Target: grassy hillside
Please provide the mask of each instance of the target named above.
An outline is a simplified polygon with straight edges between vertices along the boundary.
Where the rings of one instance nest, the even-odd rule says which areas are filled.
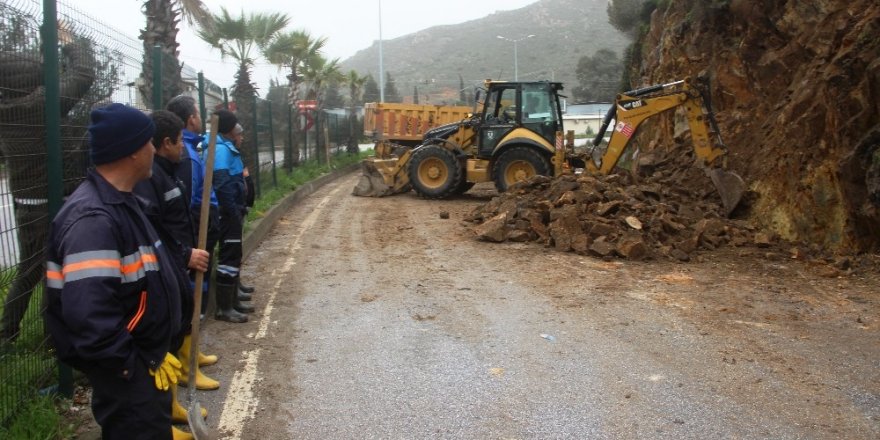
[[[515,10],[498,12],[485,17],[453,25],[437,26],[418,32],[383,42],[384,70],[391,74],[401,95],[405,98],[412,97],[414,86],[418,86],[421,102],[440,103],[457,99],[461,75],[467,87],[479,84],[486,78],[514,80],[514,43],[497,38],[499,34],[513,40],[532,34],[536,36],[517,43],[519,80],[554,79],[565,83],[569,93],[576,84],[575,68],[581,56],[591,56],[599,49],[608,48],[621,55],[628,42],[625,36],[608,24],[605,0],[542,0],[528,6]],[[341,63],[345,72],[353,68],[362,74],[371,73],[378,81],[378,43],[374,42],[369,48],[360,51]]]

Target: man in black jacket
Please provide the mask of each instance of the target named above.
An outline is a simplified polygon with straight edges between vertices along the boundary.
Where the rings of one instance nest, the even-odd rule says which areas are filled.
[[[181,289],[184,293],[182,300],[184,317],[181,343],[176,351],[178,359],[183,363],[182,374],[187,376],[191,356],[193,352],[190,335],[191,329],[191,319],[194,304],[193,289],[189,281],[188,270],[207,272],[210,254],[205,250],[196,248],[197,232],[190,213],[189,189],[175,174],[185,152],[182,140],[183,122],[172,112],[157,109],[151,116],[156,128],[153,140],[155,155],[150,179],[136,184],[135,193],[145,200],[144,211],[166,245],[176,257],[176,265],[180,271]],[[176,386],[172,386],[172,420],[176,423],[187,423],[186,411],[177,399]],[[197,369],[195,377],[197,388],[211,390],[219,388],[219,382],[210,378]],[[181,383],[187,382],[182,378]]]
[[[44,320],[59,359],[84,372],[92,387],[92,411],[105,439],[171,439],[171,396],[167,389],[179,378],[180,363],[172,354],[182,324],[180,279],[175,257],[164,244],[144,213],[138,199],[132,192],[137,182],[150,178],[154,152],[151,139],[156,127],[151,119],[138,110],[121,104],[113,104],[92,111],[89,129],[91,159],[96,167],[69,197],[51,224],[46,251],[46,308]]]

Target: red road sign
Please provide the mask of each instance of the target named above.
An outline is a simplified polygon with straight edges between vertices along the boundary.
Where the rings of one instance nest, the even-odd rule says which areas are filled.
[[[317,108],[317,101],[315,100],[300,100],[296,102],[297,109],[301,111],[308,110],[313,110]]]

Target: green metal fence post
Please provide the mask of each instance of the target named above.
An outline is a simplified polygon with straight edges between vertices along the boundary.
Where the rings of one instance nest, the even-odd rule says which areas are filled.
[[[261,162],[259,157],[258,134],[259,128],[258,124],[259,120],[258,115],[258,97],[254,95],[253,110],[253,149],[255,169],[253,170],[249,170],[254,179],[255,195],[258,199],[261,194],[260,169]]]
[[[60,209],[63,202],[63,170],[60,125],[60,102],[59,63],[57,21],[57,9],[56,0],[43,0],[43,22],[41,31],[42,37],[43,66],[45,90],[45,122],[47,155],[48,201],[48,221],[54,218]],[[59,361],[59,383],[58,390],[60,394],[68,398],[73,397],[73,372],[71,367]]]
[[[332,146],[333,142],[331,142],[335,139],[336,125],[336,115],[332,114],[333,118],[331,123],[330,116],[329,112],[327,115],[327,122],[328,134],[326,142],[329,144],[326,149],[328,152],[328,157],[332,151]]]
[[[305,124],[304,123],[301,127],[303,128],[303,141],[304,157],[307,162],[309,159],[308,132],[308,131]]]
[[[288,103],[288,131],[286,148],[287,154],[285,154],[285,158],[289,160],[285,162],[285,168],[288,172],[292,171],[292,167],[295,160],[293,157],[293,106]]]
[[[153,110],[162,109],[162,50],[160,45],[155,45],[153,48]]]
[[[268,113],[268,124],[270,144],[270,149],[272,161],[272,173],[273,187],[277,188],[278,185],[277,180],[277,174],[276,170],[277,166],[275,151],[275,146],[273,125],[272,102],[267,99]]]
[[[201,132],[203,133],[207,132],[206,123],[208,118],[206,114],[205,91],[204,76],[203,72],[199,71],[198,74],[198,88],[199,106],[201,118]]]
[[[338,153],[339,147],[339,117],[338,115],[334,113],[333,133],[331,137],[333,138],[336,145],[336,150],[334,153],[334,155]]]
[[[315,134],[314,138],[315,148],[315,158],[318,163],[320,163],[322,159],[322,137],[321,135],[322,119],[321,117],[323,112],[315,112],[314,125]]]

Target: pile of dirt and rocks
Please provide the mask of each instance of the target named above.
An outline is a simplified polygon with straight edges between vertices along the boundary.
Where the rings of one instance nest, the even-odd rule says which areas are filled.
[[[771,235],[757,229],[746,221],[728,219],[722,216],[721,202],[710,180],[701,169],[693,165],[693,156],[680,146],[664,154],[658,151],[640,161],[640,172],[649,176],[638,177],[628,172],[604,176],[566,175],[556,178],[537,176],[513,186],[507,192],[474,210],[464,219],[478,224],[472,229],[480,239],[494,242],[511,241],[536,241],[563,251],[569,251],[601,257],[621,257],[634,260],[660,258],[688,261],[696,252],[730,245],[737,246],[779,247],[784,245]]]

